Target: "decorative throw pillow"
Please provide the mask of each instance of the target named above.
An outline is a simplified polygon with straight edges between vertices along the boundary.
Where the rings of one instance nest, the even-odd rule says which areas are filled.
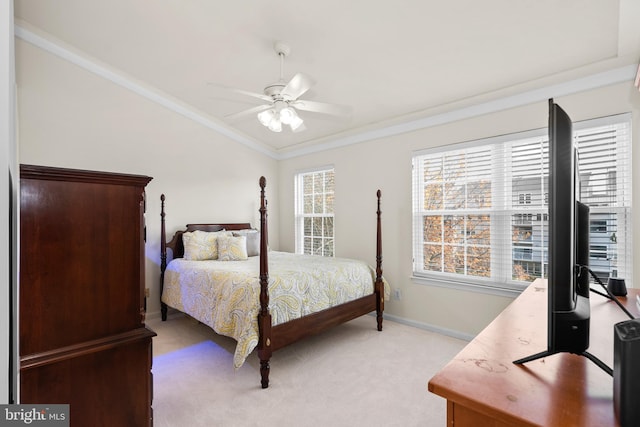
[[[218,237],[218,259],[221,261],[229,261],[246,260],[248,259],[247,250],[246,236],[223,235]]]
[[[260,232],[255,229],[247,229],[243,230],[238,230],[233,232],[233,236],[245,236],[247,243],[247,254],[249,257],[256,256],[260,255]]]
[[[195,230],[197,231],[183,233],[184,257],[185,260],[213,260],[218,259],[218,249],[217,240],[219,236],[229,234],[231,233],[226,231],[210,232]]]

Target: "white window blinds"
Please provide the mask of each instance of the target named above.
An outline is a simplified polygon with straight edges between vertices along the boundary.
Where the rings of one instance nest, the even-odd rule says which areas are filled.
[[[334,256],[334,206],[335,180],[333,167],[315,171],[299,173],[295,176],[296,253],[310,254],[328,256]]]
[[[519,288],[535,278],[546,277],[548,264],[548,139],[546,129],[533,131],[416,153],[413,158],[413,197],[414,275],[449,281],[503,287]],[[631,178],[630,161],[631,157],[630,116],[626,114],[574,124],[574,133],[580,154],[579,160],[582,201],[591,207],[590,266],[604,280],[611,275],[631,279],[631,247],[630,236]]]

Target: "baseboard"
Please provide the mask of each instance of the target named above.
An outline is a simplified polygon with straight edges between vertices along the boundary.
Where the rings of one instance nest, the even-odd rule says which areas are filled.
[[[454,330],[449,329],[426,323],[420,322],[386,313],[383,314],[384,318],[392,321],[410,326],[451,337],[470,342],[476,335],[469,334]],[[148,312],[146,315],[146,320],[153,320],[160,319],[161,315],[160,311],[156,311],[152,312]],[[184,315],[185,314],[177,310],[169,309],[167,317],[169,319],[176,318]],[[369,314],[375,316],[375,311]]]
[[[414,327],[448,336],[466,341],[471,341],[476,335],[469,334],[454,330],[449,329],[426,323],[416,321],[393,315],[384,312],[384,318],[392,321]]]

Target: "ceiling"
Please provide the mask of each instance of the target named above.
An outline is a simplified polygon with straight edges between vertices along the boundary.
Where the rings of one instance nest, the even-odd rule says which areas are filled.
[[[605,84],[633,78],[640,56],[640,3],[636,0],[458,0],[454,1],[418,0],[326,0],[319,2],[294,0],[246,1],[176,0],[120,0],[98,1],[76,0],[14,0],[16,36],[72,61],[197,120],[230,137],[278,158],[364,140],[429,124],[446,114],[468,111],[479,105],[500,109],[499,101],[537,92],[539,98],[550,95],[540,88],[562,88],[566,83]],[[301,112],[306,131],[273,133],[261,125],[254,116],[231,121],[225,117],[260,104],[261,100],[219,88],[225,86],[258,93],[280,77],[280,60],[273,47],[275,41],[286,41],[292,50],[284,60],[284,80],[301,71],[318,82],[301,98],[309,100],[349,106],[352,114],[340,119],[320,114]],[[600,76],[599,83],[593,83],[592,76]],[[522,103],[537,100],[524,97]]]

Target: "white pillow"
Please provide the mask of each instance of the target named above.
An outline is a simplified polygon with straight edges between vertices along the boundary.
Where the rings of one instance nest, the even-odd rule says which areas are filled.
[[[229,234],[231,233],[226,231],[211,232],[207,232],[199,230],[194,230],[196,231],[183,233],[184,257],[185,260],[213,260],[218,259],[218,249],[217,240],[219,236]]]
[[[217,241],[218,245],[218,259],[221,261],[229,261],[246,260],[248,259],[247,250],[246,236],[223,235],[218,237]]]
[[[249,257],[256,256],[260,255],[260,232],[255,229],[245,229],[241,230],[232,231],[234,236],[246,236],[247,248],[247,254]]]

